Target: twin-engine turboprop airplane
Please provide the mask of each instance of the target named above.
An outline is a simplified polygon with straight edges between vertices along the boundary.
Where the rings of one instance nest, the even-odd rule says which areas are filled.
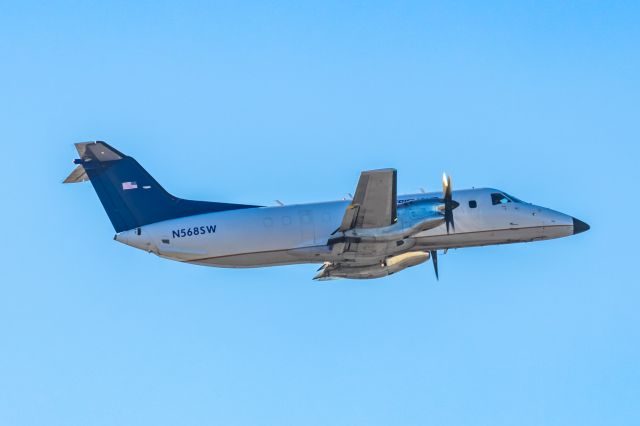
[[[363,279],[383,277],[431,259],[438,277],[437,250],[552,239],[576,234],[590,229],[586,223],[562,213],[524,202],[500,190],[486,188],[452,191],[451,179],[443,175],[443,193],[396,194],[397,172],[393,169],[362,171],[353,200],[269,207],[251,205],[185,200],[170,195],[135,161],[102,141],[75,144],[80,158],[73,161],[78,166],[63,183],[72,183],[90,180],[116,231],[115,240],[169,259],[201,265],[225,267],[254,267],[306,263],[323,263],[314,279],[351,278]]]

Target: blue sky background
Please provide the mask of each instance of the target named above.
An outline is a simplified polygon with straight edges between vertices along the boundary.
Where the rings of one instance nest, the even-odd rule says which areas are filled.
[[[640,423],[640,292],[637,265],[640,110],[640,7],[637,2],[327,2],[311,5],[300,2],[23,2],[0,2],[0,138],[2,145],[2,227],[0,301],[0,425],[492,425],[636,425]],[[380,280],[312,283],[315,268],[309,265],[249,270],[213,269],[170,262],[113,242],[113,230],[90,185],[61,185],[75,155],[74,142],[100,139],[137,158],[169,191],[187,198],[267,204],[337,199],[354,190],[360,170],[381,167],[399,168],[399,191],[438,190],[441,171],[452,173],[455,187],[497,186],[523,199],[568,213],[588,222],[593,230],[575,237],[539,243],[452,251],[441,259],[441,281],[436,282],[429,264]]]

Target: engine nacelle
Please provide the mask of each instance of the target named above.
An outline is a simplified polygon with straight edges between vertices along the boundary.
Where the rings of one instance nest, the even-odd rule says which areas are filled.
[[[388,226],[373,228],[355,228],[347,230],[329,240],[330,245],[342,242],[346,242],[361,243],[359,242],[371,243],[397,241],[402,240],[419,233],[436,227],[444,223],[445,219],[442,210],[443,205],[440,199],[423,199],[404,204],[398,207],[398,216],[395,222]]]
[[[427,261],[430,257],[429,252],[415,251],[392,256],[385,259],[385,261],[377,265],[357,266],[346,266],[343,264],[336,265],[332,264],[326,264],[318,274],[313,278],[316,280],[327,280],[335,278],[366,279],[383,277],[400,271],[409,267],[418,265]]]

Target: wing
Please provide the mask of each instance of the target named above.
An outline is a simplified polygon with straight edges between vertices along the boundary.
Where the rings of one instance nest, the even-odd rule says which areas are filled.
[[[388,226],[394,223],[397,218],[397,171],[394,169],[381,169],[362,172],[357,187],[356,192],[351,204],[347,208],[340,227],[338,231],[344,231],[355,228],[372,228]]]

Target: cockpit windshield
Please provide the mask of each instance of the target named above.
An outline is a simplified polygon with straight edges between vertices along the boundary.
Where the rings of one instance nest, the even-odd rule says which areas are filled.
[[[525,202],[509,194],[505,193],[503,194],[505,195],[514,202],[517,203],[522,203],[524,204]]]
[[[491,194],[492,204],[494,205],[512,203],[510,202],[517,203],[523,203],[522,201],[517,198],[512,196],[505,193],[493,193]]]

